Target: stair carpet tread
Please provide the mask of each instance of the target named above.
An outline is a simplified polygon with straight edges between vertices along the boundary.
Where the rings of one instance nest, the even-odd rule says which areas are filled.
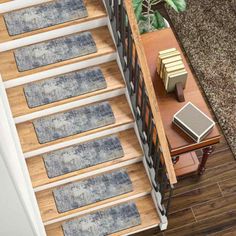
[[[111,234],[109,235],[114,236],[118,236],[123,235],[134,234],[135,232],[139,232],[143,230],[144,229],[150,229],[158,226],[160,222],[158,215],[157,215],[155,207],[152,199],[150,195],[146,195],[148,196],[141,197],[130,201],[135,203],[139,213],[140,214],[141,224],[121,231]],[[45,226],[46,230],[47,236],[64,236],[62,225],[64,223],[78,218],[79,217],[75,217],[75,218],[60,222]]]
[[[103,168],[108,168],[126,161],[132,160],[137,158],[138,159],[142,157],[143,153],[135,133],[133,129],[129,129],[116,134],[119,139],[124,152],[124,156],[107,162],[102,163],[86,168],[71,172],[64,175],[58,176],[53,178],[49,178],[46,170],[42,155],[37,156],[26,159],[26,161],[31,179],[32,184],[34,188],[38,187],[55,182],[61,180],[75,176],[84,175],[89,175],[89,172],[96,172]]]
[[[33,35],[44,32],[61,28],[90,21],[98,19],[106,16],[106,12],[101,0],[84,0],[85,5],[88,13],[88,16],[86,17],[71,21],[45,28],[36,30],[34,31],[13,36],[10,36],[7,29],[3,15],[0,15],[0,43],[10,41],[12,40],[30,36]],[[7,2],[6,0],[1,0],[0,3]]]
[[[26,99],[24,92],[24,85],[17,86],[6,90],[9,102],[13,116],[16,117],[32,113],[38,111],[39,111],[59,105],[60,105],[78,100],[88,98],[97,95],[101,94],[118,89],[123,88],[124,88],[125,85],[120,72],[117,64],[115,61],[111,61],[100,65],[95,66],[100,68],[103,74],[106,81],[107,87],[107,88],[99,90],[73,97],[59,101],[58,101],[44,105],[32,108],[29,108]],[[46,80],[48,79],[44,79],[42,81]]]
[[[115,119],[115,123],[113,123],[113,124],[96,129],[77,134],[67,137],[56,140],[48,143],[40,144],[37,138],[37,137],[32,121],[27,121],[23,123],[17,124],[16,126],[22,147],[23,152],[27,152],[35,150],[40,148],[49,146],[55,144],[81,137],[101,131],[117,127],[121,125],[132,123],[134,121],[133,118],[130,108],[125,96],[123,95],[121,96],[115,97],[107,100],[109,103],[113,112]],[[72,110],[74,109],[69,109]]]
[[[58,218],[70,215],[74,213],[82,213],[87,210],[90,210],[96,207],[102,206],[105,204],[111,203],[115,201],[121,201],[126,198],[139,194],[149,194],[151,191],[151,186],[149,182],[148,178],[142,163],[137,163],[126,167],[122,167],[121,170],[126,170],[132,183],[133,191],[117,196],[84,206],[76,209],[61,213],[58,213],[57,207],[55,201],[52,191],[58,188],[58,187],[41,191],[36,193],[36,196],[42,218],[44,222],[50,221]],[[115,170],[107,172],[110,173]]]
[[[29,75],[40,72],[66,65],[83,61],[101,56],[110,54],[115,52],[115,47],[109,32],[108,28],[105,26],[97,28],[86,31],[83,32],[90,32],[92,35],[93,39],[95,42],[97,48],[97,52],[83,56],[70,59],[66,60],[56,63],[41,67],[34,69],[21,72],[18,71],[17,66],[14,55],[14,49],[0,53],[0,71],[3,81],[7,81],[12,79],[16,79],[19,77]]]

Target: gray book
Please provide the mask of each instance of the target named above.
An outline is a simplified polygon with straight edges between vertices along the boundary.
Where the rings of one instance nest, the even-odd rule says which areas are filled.
[[[173,119],[173,123],[175,124],[187,134],[195,141],[198,143],[202,141],[211,131],[213,128],[215,124],[216,123],[212,120],[198,108],[195,106],[190,102],[189,102],[174,115]]]

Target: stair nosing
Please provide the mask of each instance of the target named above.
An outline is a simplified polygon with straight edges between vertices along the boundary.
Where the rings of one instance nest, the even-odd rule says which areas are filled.
[[[47,184],[41,186],[35,187],[34,186],[34,191],[35,193],[39,192],[52,188],[56,187],[72,182],[84,179],[85,178],[91,177],[94,175],[102,174],[102,173],[114,170],[127,166],[137,163],[141,162],[143,158],[143,155],[138,156],[140,157],[135,157],[130,160],[125,161],[117,163],[107,167],[101,168],[98,170],[91,171],[78,175],[70,177]]]
[[[101,94],[92,96],[87,98],[81,99],[63,104],[41,110],[24,115],[16,117],[14,117],[15,124],[19,124],[42,117],[51,115],[75,108],[82,106],[87,105],[116,97],[125,94],[125,85],[123,88],[119,88],[111,91],[105,92]]]
[[[117,60],[117,52],[113,52],[106,55],[101,55],[97,57],[89,59],[74,63],[69,64],[51,69],[39,72],[24,76],[9,80],[3,82],[5,89],[7,89],[15,87],[26,84],[31,82],[35,82],[40,80],[45,79],[63,74],[72,72],[77,70],[84,69],[91,66],[97,66],[97,65],[113,61],[113,60]]]
[[[58,38],[66,36],[71,34],[75,34],[81,32],[87,31],[101,27],[107,26],[107,17],[103,17],[96,19],[81,23],[75,24],[76,25],[67,26],[57,29],[44,32],[40,33],[30,36],[28,36],[21,38],[5,42],[0,43],[0,53],[5,51],[14,50],[14,49],[39,43]]]
[[[134,120],[130,122],[125,124],[119,125],[116,127],[112,127],[114,128],[107,129],[94,133],[77,138],[68,141],[64,141],[56,144],[41,148],[32,151],[26,152],[24,152],[24,155],[25,159],[30,158],[49,152],[63,148],[73,145],[77,144],[94,139],[104,136],[112,134],[126,130],[134,127]]]
[[[103,204],[96,207],[93,207],[86,210],[81,211],[67,215],[68,216],[58,217],[58,218],[46,221],[43,222],[45,227],[46,226],[56,223],[66,220],[68,220],[72,218],[77,217],[94,212],[101,209],[112,206],[122,203],[126,202],[143,197],[148,195],[152,192],[150,191],[145,191],[147,192],[143,192],[136,194],[132,195],[128,197],[122,198],[118,200]]]

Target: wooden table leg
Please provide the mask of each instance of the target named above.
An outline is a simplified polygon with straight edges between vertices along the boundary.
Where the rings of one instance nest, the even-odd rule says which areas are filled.
[[[201,162],[199,166],[198,173],[200,175],[202,175],[203,174],[205,170],[205,166],[209,156],[211,155],[214,150],[213,146],[210,146],[203,149],[203,154]]]

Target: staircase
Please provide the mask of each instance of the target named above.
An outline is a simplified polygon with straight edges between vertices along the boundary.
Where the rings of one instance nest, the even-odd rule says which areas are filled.
[[[153,193],[150,174],[145,163],[144,152],[137,125],[134,117],[130,99],[118,53],[105,7],[101,0],[84,0],[88,14],[85,18],[73,20],[63,23],[13,36],[9,35],[3,15],[0,15],[0,72],[13,118],[30,177],[47,236],[77,235],[66,233],[62,226],[67,222],[73,221],[89,215],[102,212],[107,209],[129,203],[135,204],[139,214],[140,222],[121,227],[111,231],[111,235],[129,235],[159,226],[164,223]],[[77,34],[84,32],[90,32],[97,47],[97,52],[64,60],[51,64],[20,72],[18,68],[14,54],[16,50],[26,46],[33,45],[69,35]],[[25,95],[25,87],[34,83],[41,82],[73,72],[85,70],[93,67],[100,68],[106,83],[106,88],[92,91],[30,108]],[[103,103],[105,101],[110,105],[114,118],[114,122],[109,124],[56,138],[50,142],[40,143],[34,122],[42,118],[47,118],[67,112],[72,112],[77,109]],[[54,153],[78,145],[83,145],[89,142],[94,142],[113,135],[117,136],[124,154],[114,159],[90,165],[86,167],[74,169],[63,174],[50,178],[45,164],[45,155]],[[80,184],[85,181],[107,174],[111,174],[117,171],[125,171],[128,175],[131,186],[131,190],[120,194],[112,195],[108,198],[102,197],[98,200],[88,202],[83,205],[64,212],[59,212],[55,195],[55,191],[71,184]],[[18,4],[14,1],[0,1],[2,8],[9,12],[18,9],[30,7],[27,3]],[[106,186],[106,182],[98,183],[102,186]],[[113,182],[113,188],[119,187]],[[89,187],[91,194],[94,187]],[[72,193],[68,198],[75,197]],[[34,6],[34,0],[29,5]]]

